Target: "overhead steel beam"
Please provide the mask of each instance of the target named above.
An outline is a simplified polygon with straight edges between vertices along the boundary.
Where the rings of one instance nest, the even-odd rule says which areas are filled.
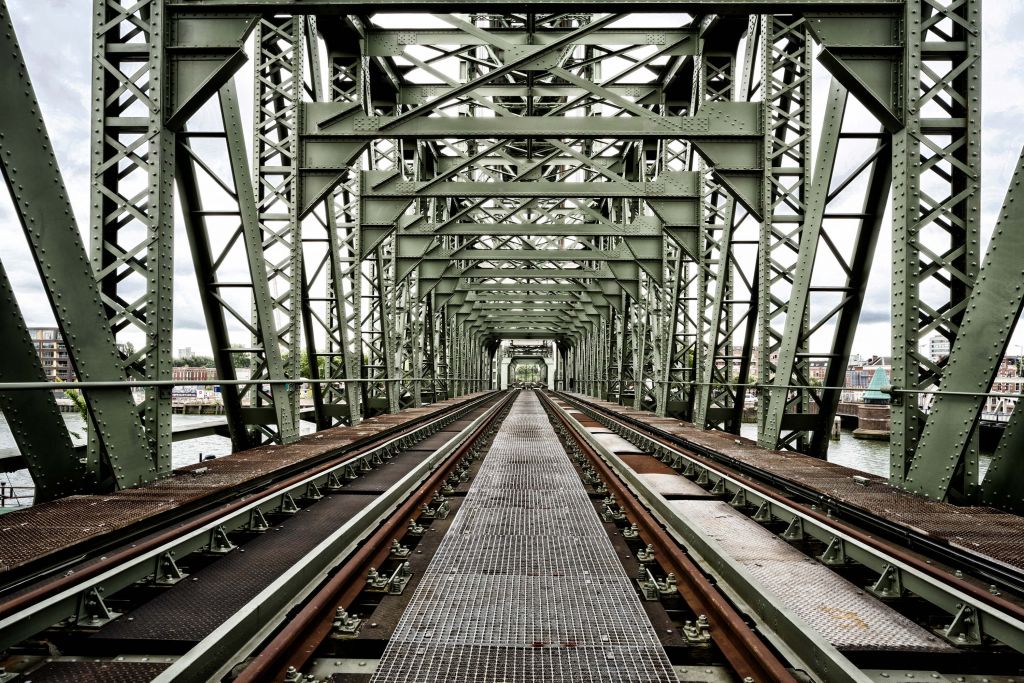
[[[346,106],[333,103],[307,103],[303,105],[304,133],[307,163],[316,164],[320,148],[313,143],[334,140],[365,141],[381,136],[399,139],[463,139],[514,138],[589,139],[602,138],[631,139],[697,138],[721,141],[759,136],[761,121],[757,104],[744,102],[717,102],[711,104],[697,116],[658,117],[652,114],[615,117],[534,116],[462,118],[438,117],[396,121],[396,117],[366,116]],[[603,93],[604,87],[593,83],[593,90]],[[607,97],[617,97],[613,92],[606,92]],[[757,163],[752,156],[749,163]]]
[[[824,12],[852,12],[885,10],[898,11],[903,7],[903,0],[777,0],[635,0],[628,2],[621,0],[603,0],[600,6],[602,11],[623,12],[662,12],[669,8],[674,12],[701,14],[715,13],[724,15],[786,13],[796,10]],[[412,13],[428,11],[461,12],[477,12],[484,10],[491,12],[514,11],[519,12],[579,12],[580,4],[563,0],[521,0],[513,4],[506,0],[379,0],[373,2],[362,0],[295,0],[288,3],[288,10],[300,14],[371,14],[379,12],[395,12]],[[203,7],[209,10],[235,12],[256,12],[277,11],[281,9],[279,0],[171,0],[171,6],[185,8]]]

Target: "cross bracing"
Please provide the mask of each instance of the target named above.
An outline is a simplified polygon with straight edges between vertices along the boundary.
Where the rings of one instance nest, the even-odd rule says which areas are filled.
[[[234,447],[296,439],[301,416],[322,428],[494,386],[500,341],[529,338],[557,344],[557,386],[680,417],[705,428],[738,433],[745,409],[756,414],[760,445],[824,455],[869,276],[892,278],[892,481],[933,497],[1020,505],[999,477],[981,487],[976,444],[981,405],[1020,310],[1019,296],[1001,300],[980,282],[1022,283],[1010,264],[980,254],[980,0],[637,0],[582,8],[565,0],[459,1],[231,0],[95,0],[92,208],[84,244],[72,219],[41,224],[62,200],[57,166],[38,162],[49,143],[20,57],[1,66],[7,91],[28,94],[3,101],[2,131],[4,173],[80,379],[154,383],[170,379],[175,239],[188,241],[219,379],[234,380],[247,364],[252,384],[222,388]],[[88,457],[74,464],[40,459],[30,463],[37,480],[75,479],[52,494],[135,485],[170,472],[170,394],[152,383],[136,408],[124,388],[86,390],[92,424]],[[44,394],[5,392],[4,411],[26,411],[61,436]],[[920,341],[937,332],[955,349],[947,362],[934,362],[920,351]],[[1018,217],[1008,209],[989,252],[1011,245]],[[942,397],[926,406],[912,391],[941,391],[947,387],[975,397]],[[1006,471],[1018,430],[1009,428],[994,471]],[[868,272],[877,250],[892,253],[891,274]],[[4,371],[4,378],[39,378],[27,359]],[[892,195],[892,244],[876,239]],[[20,335],[21,313],[8,305],[4,329]],[[23,452],[47,429],[16,433]],[[252,93],[252,119],[244,119],[237,92]],[[975,311],[1003,312],[993,333]],[[310,380],[312,406],[298,403],[302,380]],[[827,74],[828,90],[813,92],[814,72]],[[6,32],[7,53],[20,55],[13,31]],[[174,235],[174,213],[180,209],[186,235]],[[824,107],[823,126],[812,127],[814,107]],[[811,381],[811,365],[824,367],[824,381]]]

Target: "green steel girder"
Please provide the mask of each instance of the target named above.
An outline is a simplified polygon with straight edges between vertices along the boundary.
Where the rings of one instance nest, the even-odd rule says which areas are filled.
[[[392,174],[383,177],[364,171],[364,198],[375,200],[379,199],[396,200],[400,199],[481,197],[486,198],[560,198],[569,199],[592,198],[600,199],[615,198],[696,200],[698,196],[696,175],[688,172],[677,172],[665,175],[653,181],[639,182],[617,181],[595,182],[523,181],[471,182],[438,182],[401,180]]]
[[[921,344],[934,333],[956,344],[979,268],[981,179],[980,102],[981,74],[981,0],[967,0],[946,4],[930,0],[910,0],[904,8],[904,54],[902,78],[908,98],[903,104],[905,126],[893,134],[892,329],[892,384],[898,389],[921,390],[940,386],[945,370],[922,351]],[[921,403],[912,395],[894,401],[891,419],[890,482],[903,487],[927,419]],[[976,457],[964,464],[962,479],[955,486],[968,496],[977,491],[979,472]],[[988,346],[988,338],[964,340],[964,348]],[[935,457],[945,466],[948,457],[925,454],[928,459]],[[934,487],[929,494],[938,496],[942,491]],[[937,448],[951,448],[949,442]]]
[[[694,116],[661,117],[639,107],[631,117],[571,117],[537,116],[462,118],[435,117],[409,120],[383,116],[367,116],[348,105],[310,102],[303,106],[304,165],[315,169],[331,160],[339,143],[370,140],[380,137],[400,139],[489,139],[502,138],[525,139],[586,139],[607,138],[644,140],[678,138],[705,140],[726,162],[739,167],[757,168],[759,161],[755,150],[738,146],[745,138],[756,138],[762,133],[759,107],[756,103],[738,102],[718,102]],[[597,84],[589,84],[608,99],[625,100]]]
[[[904,5],[904,0],[631,0],[603,0],[600,6],[602,10],[613,12],[659,12],[669,10],[676,12],[702,15],[712,13],[725,15],[787,13],[794,11],[836,12],[899,11]],[[580,4],[563,0],[521,0],[512,4],[507,0],[383,0],[294,0],[288,4],[288,10],[298,14],[371,14],[379,12],[431,12],[435,11],[480,12],[579,12]],[[226,12],[277,12],[281,9],[279,0],[170,0],[171,7],[192,8],[202,7],[209,11]]]
[[[757,318],[757,304],[761,289],[756,268],[752,267],[759,252],[756,243],[759,226],[753,216],[744,213],[726,183],[703,164],[704,184],[700,238],[701,248],[695,269],[697,334],[691,352],[697,381],[692,390],[692,421],[702,427],[721,428],[738,434],[744,406],[744,388],[753,356],[753,335]],[[695,66],[694,106],[703,107],[710,101],[740,97],[754,99],[754,72],[758,57],[764,59],[762,48],[763,21],[758,17],[750,17],[743,36],[736,36],[733,27],[706,19],[703,25],[701,60]],[[745,56],[743,64],[737,64],[741,38]],[[768,175],[764,172],[761,188],[770,186]],[[722,45],[723,37],[734,36],[732,42]],[[775,122],[767,108],[765,118]],[[764,89],[764,73],[759,86]]]
[[[95,490],[98,472],[87,467],[90,463],[80,461],[52,391],[36,390],[15,392],[0,391],[0,408],[35,485],[34,502],[43,502],[70,495],[89,493]],[[37,351],[31,339],[5,270],[0,262],[0,327],[5,330],[5,351],[0,356],[0,382],[44,382],[49,380],[44,371]],[[6,27],[5,17],[0,16],[0,25]],[[0,2],[0,15],[5,12]]]
[[[474,97],[558,97],[572,98],[584,95],[587,91],[575,85],[540,83],[532,85],[512,83],[490,83],[474,89]],[[660,103],[665,94],[664,88],[657,84],[603,84],[604,89],[617,95],[633,99],[638,104],[651,106]],[[400,105],[418,105],[445,93],[452,86],[413,84],[401,84],[398,94]]]
[[[309,103],[302,105],[301,180],[302,214],[338,183],[342,173],[362,151],[369,140],[384,135],[390,138],[437,139],[466,138],[607,138],[626,139],[649,138],[690,139],[719,175],[724,183],[753,214],[761,215],[760,190],[760,141],[763,131],[759,106],[753,103],[737,102],[711,102],[699,116],[669,118],[656,116],[604,89],[603,85],[592,84],[595,94],[614,99],[614,104],[633,109],[634,117],[557,117],[543,116],[479,118],[429,118],[407,119],[364,116],[358,108],[345,104]],[[670,191],[662,198],[668,200],[674,196]],[[434,180],[431,187],[445,185]],[[435,190],[423,196],[438,196]]]
[[[857,14],[831,13],[827,15],[804,13],[808,28],[822,48],[817,58],[845,88],[849,91],[891,132],[903,127],[905,99],[901,86],[903,51],[901,18],[892,14]]]
[[[256,26],[259,18],[245,15],[223,16],[170,12],[169,17],[169,29],[165,46],[167,54],[168,107],[164,114],[167,127],[178,129],[209,100],[236,72],[247,59],[244,48],[246,40]]]
[[[758,384],[769,385],[778,374],[775,360],[779,355],[786,326],[791,318],[798,317],[804,329],[809,309],[793,307],[797,278],[800,250],[805,240],[808,199],[812,168],[811,147],[812,109],[811,42],[806,19],[791,15],[764,17],[762,30],[763,100],[769,121],[765,138],[765,196],[766,216],[761,228],[758,253],[759,361]],[[808,420],[810,397],[806,388],[776,392],[785,397],[786,414],[770,413],[771,398],[763,395],[758,405],[762,444],[767,443],[764,434],[782,428],[782,422]],[[801,337],[793,340],[796,345],[792,372],[807,379],[794,386],[809,386],[808,340]],[[783,439],[771,446],[806,450],[806,433],[795,428]],[[769,420],[779,420],[778,426],[768,426]],[[807,279],[801,284],[805,288],[810,285]]]
[[[777,447],[783,442],[794,443],[793,432],[805,432],[806,453],[825,458],[830,438],[830,433],[842,392],[836,388],[845,384],[848,364],[885,208],[886,195],[891,183],[891,156],[887,136],[880,133],[873,149],[868,145],[862,162],[836,179],[836,165],[841,144],[852,140],[858,143],[871,140],[860,124],[853,124],[858,130],[852,133],[844,132],[847,90],[834,78],[828,96],[823,127],[818,142],[818,157],[806,210],[805,241],[801,241],[789,307],[795,311],[805,311],[809,315],[787,317],[773,384],[770,389],[768,415],[760,435],[761,445]],[[826,363],[822,387],[807,390],[817,410],[801,416],[802,424],[790,425],[786,410],[790,391],[785,387],[810,384],[811,377],[796,362],[798,353],[804,358]],[[811,335],[833,324],[832,343],[820,350],[807,349]],[[813,269],[820,248],[825,257],[839,265],[823,273]],[[843,209],[858,201],[860,212],[853,213]]]
[[[991,388],[1024,305],[1024,271],[1020,260],[1024,250],[1024,196],[1020,188],[1024,178],[1024,152],[1018,161],[982,267],[969,297],[956,341],[951,349],[948,363],[944,368],[939,390],[953,393],[935,396],[905,481],[906,488],[931,498],[943,499],[951,493],[957,498],[975,499],[976,492],[958,487],[957,476],[962,477],[968,457],[977,458],[976,445],[977,429],[987,397],[982,394]],[[1022,453],[1002,449],[996,471],[1004,472],[1020,467]],[[985,497],[998,499],[1000,489],[1010,494],[1004,481],[989,483]],[[1022,503],[1018,489],[1013,500],[1004,501],[1020,508]],[[1008,429],[1004,438],[1016,434]]]
[[[362,419],[361,394],[358,383],[349,380],[360,377],[361,353],[359,325],[361,299],[359,246],[362,236],[358,224],[358,172],[353,172],[346,175],[334,193],[302,225],[303,280],[302,299],[303,336],[308,358],[317,361],[308,363],[311,379],[332,379],[338,383],[312,385],[315,419],[319,429],[342,423],[353,425]],[[321,51],[314,17],[307,17],[305,36],[309,67],[307,88],[318,102],[327,100],[359,102],[361,98],[357,70],[362,60],[361,56],[335,52],[330,55],[326,83],[321,66]]]
[[[90,250],[93,275],[114,340],[135,346],[124,362],[128,377],[136,381],[169,379],[172,369],[173,254],[173,181],[175,132],[166,122],[169,89],[165,87],[168,59],[164,44],[167,17],[164,0],[125,2],[94,0],[93,23],[93,83]],[[141,405],[146,444],[145,449],[133,448],[130,457],[140,461],[131,468],[137,471],[153,468],[151,477],[171,472],[171,392],[150,386]],[[97,334],[98,327],[91,325],[88,334]],[[97,457],[91,442],[90,457]],[[127,414],[117,419],[131,421]],[[140,480],[132,475],[131,485]]]
[[[604,236],[617,236],[626,237],[631,235],[660,236],[662,232],[661,222],[652,216],[645,216],[629,224],[621,225],[597,222],[565,223],[514,223],[510,222],[490,223],[456,223],[444,224],[424,222],[421,216],[414,220],[400,222],[398,229],[399,235],[439,235],[494,236],[585,236],[589,237]]]
[[[373,57],[397,56],[403,54],[405,46],[450,46],[491,45],[494,41],[485,36],[475,35],[463,30],[454,29],[390,29],[370,28],[365,35],[365,55]],[[692,55],[695,33],[687,28],[673,29],[641,29],[605,28],[577,38],[575,45],[614,46],[637,46],[646,45],[662,47],[677,46],[670,54],[681,56]],[[549,29],[538,33],[511,29],[489,28],[487,32],[504,43],[522,47],[546,44],[569,33],[571,29]]]
[[[991,459],[988,470],[980,486],[979,503],[1020,514],[1024,514],[1024,495],[1021,491],[1020,482],[1020,456],[1024,449],[1024,401],[1018,400]]]
[[[178,134],[177,179],[183,215],[219,378],[235,379],[234,357],[239,355],[250,360],[253,369],[251,379],[281,379],[285,377],[284,362],[273,319],[274,299],[266,273],[264,247],[242,129],[242,122],[234,82],[229,80],[218,94],[225,147],[231,175],[230,180],[209,176],[211,166],[188,144],[193,140],[188,131]],[[264,438],[273,441],[287,440],[297,433],[289,392],[285,386],[276,384],[266,389],[253,385],[240,388],[225,384],[221,390],[230,434],[236,451],[257,445]],[[230,228],[232,236],[216,235],[217,226],[205,209],[202,188],[212,185],[230,189],[235,206],[237,225]],[[228,281],[219,271],[221,266],[231,267],[228,257],[239,255],[231,250],[237,242],[245,259],[250,282],[244,285],[233,272]],[[247,328],[253,341],[239,349],[233,348],[228,333],[228,323],[231,319]],[[251,310],[238,311],[228,303],[227,291],[249,290]],[[242,404],[247,397],[251,406],[268,403],[271,410],[252,410]],[[210,140],[212,132],[204,131],[199,139]],[[220,210],[216,218],[223,220],[227,211]],[[249,324],[250,314],[256,320]]]
[[[856,328],[890,174],[893,193],[893,384],[910,390],[971,386],[986,379],[1008,323],[993,313],[993,280],[1016,285],[1021,277],[994,252],[978,285],[980,0],[612,0],[588,15],[566,0],[375,0],[157,0],[95,0],[92,253],[91,287],[55,287],[50,262],[74,271],[78,251],[48,247],[44,281],[74,344],[98,329],[88,372],[144,380],[170,377],[174,174],[189,146],[185,122],[235,76],[254,30],[256,55],[253,181],[270,310],[242,311],[252,332],[289,358],[261,375],[272,379],[296,377],[300,348],[329,361],[326,377],[344,382],[362,374],[368,381],[314,392],[318,426],[329,426],[347,403],[348,419],[474,390],[488,376],[500,336],[557,339],[561,385],[658,410],[687,412],[697,394],[698,421],[737,428],[744,388],[711,396],[695,389],[693,378],[747,381],[755,325],[761,325],[761,383],[776,387],[762,401],[761,444],[824,454],[823,433],[839,395],[829,389],[794,392],[782,388],[808,382],[808,364],[829,329],[828,382],[839,382]],[[1011,478],[1019,429],[1008,429],[987,487],[980,487],[975,444],[980,398],[945,397],[928,417],[919,402],[897,392],[893,408],[892,481],[932,496],[1018,505]],[[831,175],[847,167],[832,119],[819,143],[816,185],[810,185],[810,35],[821,48],[819,60],[885,127],[858,167],[860,211],[841,216]],[[105,420],[121,420],[117,435],[97,430],[86,469],[98,472],[100,453],[123,486],[170,469],[170,402],[167,393],[151,388],[140,410],[106,396]],[[449,28],[396,30],[371,26],[360,14],[432,11]],[[615,28],[619,13],[673,11],[703,17],[686,25]],[[946,365],[932,362],[917,347],[932,332],[949,338],[956,353]],[[178,174],[191,231],[206,218],[188,173]],[[825,243],[844,271],[824,285],[810,276]],[[748,273],[739,256],[753,244],[743,232],[762,222],[757,273]],[[840,255],[829,232],[854,223],[853,250]],[[744,18],[748,16],[744,73],[733,83]],[[842,300],[820,316],[813,301],[824,289]],[[264,393],[253,408],[295,406]],[[114,343],[142,336],[138,350],[119,354]],[[320,41],[332,75],[327,89],[321,81]],[[70,288],[85,301],[79,311],[65,312]],[[108,324],[81,326],[92,305]],[[556,24],[528,13],[566,11]],[[215,295],[215,279],[205,278],[207,301]],[[297,433],[277,415],[286,440]]]
[[[126,373],[107,319],[69,199],[5,2],[0,4],[0,47],[6,57],[0,65],[0,82],[9,96],[0,99],[0,166],[48,298],[78,378],[84,381],[125,381]],[[128,487],[154,479],[169,470],[169,451],[160,462],[149,445],[129,388],[105,388],[84,393],[92,423],[90,435],[102,450],[91,455],[84,467],[62,467],[46,476],[43,485],[49,495],[57,489],[76,489],[80,484],[57,483],[52,480],[82,470],[89,479],[81,484],[86,488]],[[39,425],[60,440],[66,432],[61,415],[35,412]],[[26,410],[36,399],[13,399],[13,405]],[[9,300],[8,320],[17,305]],[[38,454],[23,454],[29,462]],[[12,343],[19,343],[15,334]]]
[[[297,200],[298,174],[298,137],[296,109],[303,96],[305,25],[303,16],[260,17],[255,34],[253,130],[252,177],[267,285],[273,294],[271,311],[258,313],[257,325],[266,328],[272,340],[266,345],[281,348],[283,376],[270,379],[289,379],[300,377],[302,282],[302,245]],[[269,395],[262,391],[254,392],[253,408],[272,407],[277,420],[273,440],[288,443],[298,438],[298,384],[288,384]],[[253,377],[262,369],[258,361],[253,361]],[[272,374],[277,369],[270,365],[267,370]]]

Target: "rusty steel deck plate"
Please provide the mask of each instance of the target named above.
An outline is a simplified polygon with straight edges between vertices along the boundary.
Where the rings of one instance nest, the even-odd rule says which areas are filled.
[[[60,660],[48,662],[15,680],[36,683],[147,683],[155,678],[170,665],[163,663],[128,661],[74,661]]]
[[[477,398],[480,393],[466,396],[367,420],[354,427],[338,427],[305,436],[295,443],[282,446],[267,445],[175,470],[174,476],[136,488],[104,495],[74,496],[7,513],[0,518],[0,582],[4,573],[67,548],[91,541],[221,491],[228,491],[332,451],[425,416],[439,413],[455,405]]]

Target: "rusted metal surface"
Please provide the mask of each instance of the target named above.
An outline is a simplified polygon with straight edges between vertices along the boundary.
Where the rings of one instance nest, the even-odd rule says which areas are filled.
[[[101,661],[76,661],[60,660],[45,663],[40,667],[25,675],[24,680],[34,683],[89,683],[101,681],[105,683],[149,683],[169,665],[155,662]]]
[[[774,451],[760,448],[751,440],[730,434],[700,430],[687,423],[655,417],[650,413],[624,408],[615,404],[580,396],[578,398],[610,412],[639,419],[651,426],[736,461],[812,490],[824,499],[832,499],[880,517],[891,523],[948,543],[1024,572],[1024,518],[987,507],[956,505],[924,498],[889,485],[883,478],[799,453]]]
[[[575,399],[591,404],[610,415],[631,416],[696,446],[710,450],[720,449],[727,456],[785,482],[792,472],[802,486],[818,491],[818,502],[838,500],[863,511],[865,516],[877,516],[909,535],[915,533],[928,540],[943,543],[997,564],[1017,574],[1024,571],[1024,519],[985,507],[958,506],[922,498],[888,485],[884,479],[801,454],[761,449],[748,439],[729,434],[699,430],[689,424],[574,394]],[[804,515],[844,533],[866,545],[887,553],[917,570],[1015,618],[1024,619],[1024,606],[988,589],[988,584],[964,575],[956,575],[917,554],[835,517],[824,514],[820,509],[788,499],[787,504],[799,507]],[[712,471],[733,476],[737,474],[723,464],[693,450],[686,453]],[[745,485],[769,498],[779,498],[780,490],[745,477]],[[679,449],[680,445],[651,432],[650,438],[669,447]]]
[[[369,420],[353,428],[340,427],[304,437],[300,442],[286,446],[264,446],[179,470],[173,477],[145,486],[100,496],[75,496],[6,514],[0,520],[0,562],[8,571],[46,561],[59,551],[65,553],[97,543],[101,538],[160,517],[161,513],[179,513],[197,500],[217,495],[229,496],[229,502],[208,512],[194,515],[163,533],[154,533],[133,544],[109,552],[102,561],[91,562],[70,574],[42,581],[37,585],[12,593],[0,603],[0,618],[162,544],[169,539],[203,525],[246,503],[238,497],[238,490],[246,482],[265,481],[274,474],[301,469],[301,462],[323,459],[321,463],[284,478],[261,490],[268,492],[285,489],[299,479],[355,457],[371,446],[373,437],[392,436],[414,428],[422,419],[439,415],[479,396],[475,394]],[[339,456],[330,460],[330,454],[339,451]]]
[[[677,474],[672,468],[649,455],[645,454],[617,454],[629,467],[638,473],[643,474],[670,474],[676,476]]]
[[[280,680],[290,665],[301,670],[320,644],[330,632],[336,607],[350,607],[364,587],[366,574],[369,568],[379,566],[389,555],[391,542],[402,535],[410,518],[416,517],[421,506],[428,501],[443,483],[457,463],[472,447],[475,440],[500,418],[502,410],[496,410],[474,435],[455,450],[431,475],[380,527],[358,550],[256,655],[236,678],[234,683],[257,683],[270,680]],[[511,397],[504,399],[508,406]]]
[[[656,555],[666,569],[675,573],[678,580],[678,590],[683,599],[695,612],[707,615],[711,624],[711,636],[723,655],[740,677],[749,677],[758,682],[774,681],[795,683],[796,679],[718,590],[710,582],[701,570],[686,554],[613,471],[584,440],[578,439],[577,444],[619,502],[630,522],[637,525],[641,539],[654,546]],[[553,415],[562,422],[571,433],[572,427],[556,410]]]

